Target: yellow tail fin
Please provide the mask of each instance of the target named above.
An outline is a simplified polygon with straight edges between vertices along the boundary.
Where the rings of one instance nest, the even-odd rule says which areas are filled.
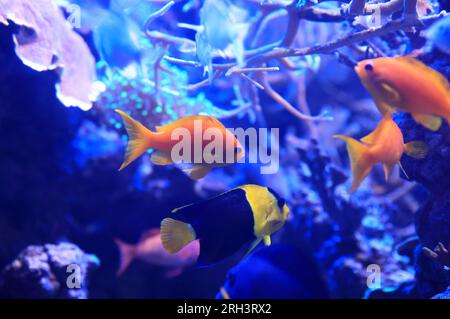
[[[352,186],[349,192],[352,193],[358,188],[361,183],[367,176],[371,170],[374,164],[369,161],[366,155],[369,147],[365,145],[350,137],[345,136],[341,135],[335,135],[332,137],[341,139],[345,141],[347,145],[347,151],[348,151],[351,163],[352,177]]]
[[[171,218],[165,218],[161,223],[161,239],[163,246],[168,252],[172,254],[176,253],[196,239],[196,234],[194,230],[191,225]]]
[[[151,147],[152,138],[154,133],[132,118],[121,110],[116,109],[115,111],[120,114],[124,122],[129,138],[126,150],[125,158],[123,163],[119,169],[119,171],[123,169],[140,156]]]

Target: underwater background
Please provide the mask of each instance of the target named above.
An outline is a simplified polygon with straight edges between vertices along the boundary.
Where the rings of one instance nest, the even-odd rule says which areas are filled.
[[[0,298],[439,298],[450,298],[450,128],[446,119],[435,132],[420,125],[405,111],[392,115],[406,142],[420,140],[426,143],[429,152],[425,158],[404,157],[387,182],[382,167],[378,164],[355,192],[350,194],[352,172],[345,144],[332,136],[336,133],[359,138],[371,132],[382,119],[371,94],[364,87],[353,68],[357,62],[367,59],[414,54],[418,60],[450,79],[450,19],[444,10],[450,10],[450,1],[442,0],[404,1],[361,1],[211,0],[149,1],[141,0],[55,1],[0,0],[0,270]],[[117,274],[120,264],[119,242],[132,246],[157,234],[162,219],[175,208],[213,197],[245,183],[270,187],[284,198],[291,212],[284,226],[272,236],[272,246],[261,245],[247,255],[247,246],[229,258],[208,267],[162,265],[157,258],[135,258],[121,274]],[[113,109],[121,109],[150,129],[189,115],[202,114],[214,116],[227,127],[279,128],[279,170],[274,174],[261,174],[262,163],[240,163],[216,168],[203,178],[195,181],[176,165],[160,166],[150,163],[150,151],[119,172],[128,138],[123,122]],[[378,25],[373,23],[375,6],[382,8]],[[76,265],[75,287],[70,285],[71,265]],[[412,1],[416,15],[407,16]]]

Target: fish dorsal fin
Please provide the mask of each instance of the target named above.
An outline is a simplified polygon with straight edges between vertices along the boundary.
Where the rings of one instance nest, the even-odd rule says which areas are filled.
[[[399,57],[395,58],[400,60],[420,69],[424,73],[429,75],[433,78],[441,85],[446,89],[449,95],[450,95],[450,84],[448,80],[439,72],[429,67],[413,56],[411,55],[406,55],[408,56]]]
[[[388,120],[391,119],[391,115],[388,113],[386,113],[383,118],[374,130],[366,136],[359,140],[362,142],[369,145],[374,145],[379,139],[383,131]]]
[[[190,204],[186,205],[176,208],[171,211],[171,213],[176,213],[181,210],[188,207],[193,205],[194,204]]]
[[[156,126],[155,129],[156,131],[161,132],[166,132],[174,130],[176,128],[182,127],[184,123],[193,121],[195,120],[197,116],[195,115],[190,115],[175,120],[169,123],[162,125]]]
[[[188,123],[196,121],[202,121],[202,125],[207,125],[215,127],[224,127],[224,126],[219,120],[212,116],[208,115],[190,115],[183,117],[167,124],[158,126],[155,127],[155,130],[159,132],[170,131],[176,128],[181,127],[185,124]]]
[[[182,118],[177,120],[176,120],[172,122],[168,123],[164,125],[155,126],[155,130],[158,132],[164,132],[171,131],[176,128],[181,126],[181,121],[184,119]]]

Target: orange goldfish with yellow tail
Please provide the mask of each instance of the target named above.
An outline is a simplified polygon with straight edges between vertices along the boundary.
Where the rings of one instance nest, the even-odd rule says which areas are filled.
[[[183,142],[182,133],[186,133],[190,138],[186,145],[187,145],[190,151],[187,159],[184,163],[194,164],[193,168],[184,169],[192,179],[199,179],[205,176],[212,168],[235,163],[245,155],[245,151],[239,141],[220,121],[213,117],[200,115],[188,116],[181,118],[163,126],[156,127],[156,131],[151,131],[122,111],[116,110],[121,116],[124,122],[129,138],[124,161],[119,170],[122,170],[148,150],[153,149],[154,151],[151,156],[151,161],[157,165],[168,165],[180,162],[174,160],[172,154],[173,148]],[[215,144],[216,141],[219,148],[210,146],[210,144]]]
[[[355,70],[365,87],[372,95],[378,108],[382,114],[398,112],[401,111],[410,113],[416,122],[433,131],[439,130],[442,122],[442,118],[446,119],[450,124],[450,85],[447,79],[443,75],[427,66],[418,60],[411,56],[406,56],[402,57],[383,57],[374,59],[364,60],[358,63]]]
[[[428,151],[428,147],[424,142],[418,141],[414,141],[404,144],[403,134],[388,112],[386,113],[375,130],[358,141],[350,137],[339,135],[334,135],[334,137],[344,140],[347,144],[347,150],[350,156],[352,176],[352,185],[349,193],[354,192],[368,175],[374,166],[379,163],[383,165],[387,181],[395,165],[399,164],[401,168],[400,159],[404,153],[414,158],[421,159],[425,158]]]

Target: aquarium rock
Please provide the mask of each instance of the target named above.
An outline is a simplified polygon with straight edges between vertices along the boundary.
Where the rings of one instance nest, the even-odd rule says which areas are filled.
[[[52,244],[46,244],[42,246],[29,246],[21,252],[17,258],[4,268],[0,277],[0,296],[7,298],[55,298],[86,299],[88,296],[88,277],[91,271],[99,267],[99,261],[95,255],[87,254],[74,244],[68,243],[61,243],[56,245]]]

